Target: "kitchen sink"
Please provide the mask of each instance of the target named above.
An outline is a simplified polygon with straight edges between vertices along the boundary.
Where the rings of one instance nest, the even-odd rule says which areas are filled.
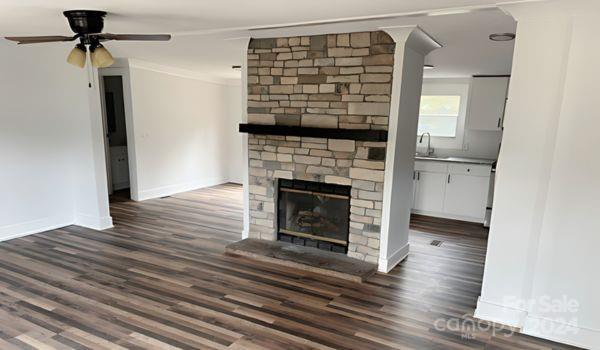
[[[416,154],[415,157],[416,160],[435,160],[447,162],[463,163],[474,164],[489,165],[493,165],[494,160],[490,159],[468,158],[462,157],[446,156],[426,155]]]
[[[417,158],[421,158],[438,159],[446,159],[449,157],[441,157],[436,155],[432,155],[422,154],[416,153],[415,156]]]

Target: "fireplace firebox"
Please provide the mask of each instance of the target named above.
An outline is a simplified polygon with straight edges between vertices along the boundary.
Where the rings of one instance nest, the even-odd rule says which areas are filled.
[[[349,230],[350,202],[351,187],[339,185],[297,180],[279,179],[278,204],[278,240],[340,253],[347,253]]]

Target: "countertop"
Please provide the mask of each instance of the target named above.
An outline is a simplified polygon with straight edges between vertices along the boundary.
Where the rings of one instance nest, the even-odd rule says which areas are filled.
[[[475,158],[457,157],[435,157],[415,156],[415,160],[422,161],[437,161],[441,162],[462,163],[469,164],[488,165],[492,166],[495,160],[491,159]]]

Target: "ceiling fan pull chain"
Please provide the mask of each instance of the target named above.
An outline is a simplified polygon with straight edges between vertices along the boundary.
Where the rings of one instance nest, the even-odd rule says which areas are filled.
[[[93,72],[93,68],[91,62],[91,55],[86,55],[89,62],[89,63],[87,66],[88,85],[89,88],[92,88]]]

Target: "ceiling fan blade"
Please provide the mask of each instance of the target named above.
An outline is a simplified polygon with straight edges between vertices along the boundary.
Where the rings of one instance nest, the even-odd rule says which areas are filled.
[[[15,41],[19,44],[29,44],[40,43],[55,42],[59,42],[72,41],[76,39],[76,36],[71,37],[69,36],[26,36],[24,37],[6,37],[4,38],[11,41]]]
[[[97,35],[99,38],[107,40],[126,40],[147,41],[167,41],[171,39],[171,34],[117,34],[103,33]]]

